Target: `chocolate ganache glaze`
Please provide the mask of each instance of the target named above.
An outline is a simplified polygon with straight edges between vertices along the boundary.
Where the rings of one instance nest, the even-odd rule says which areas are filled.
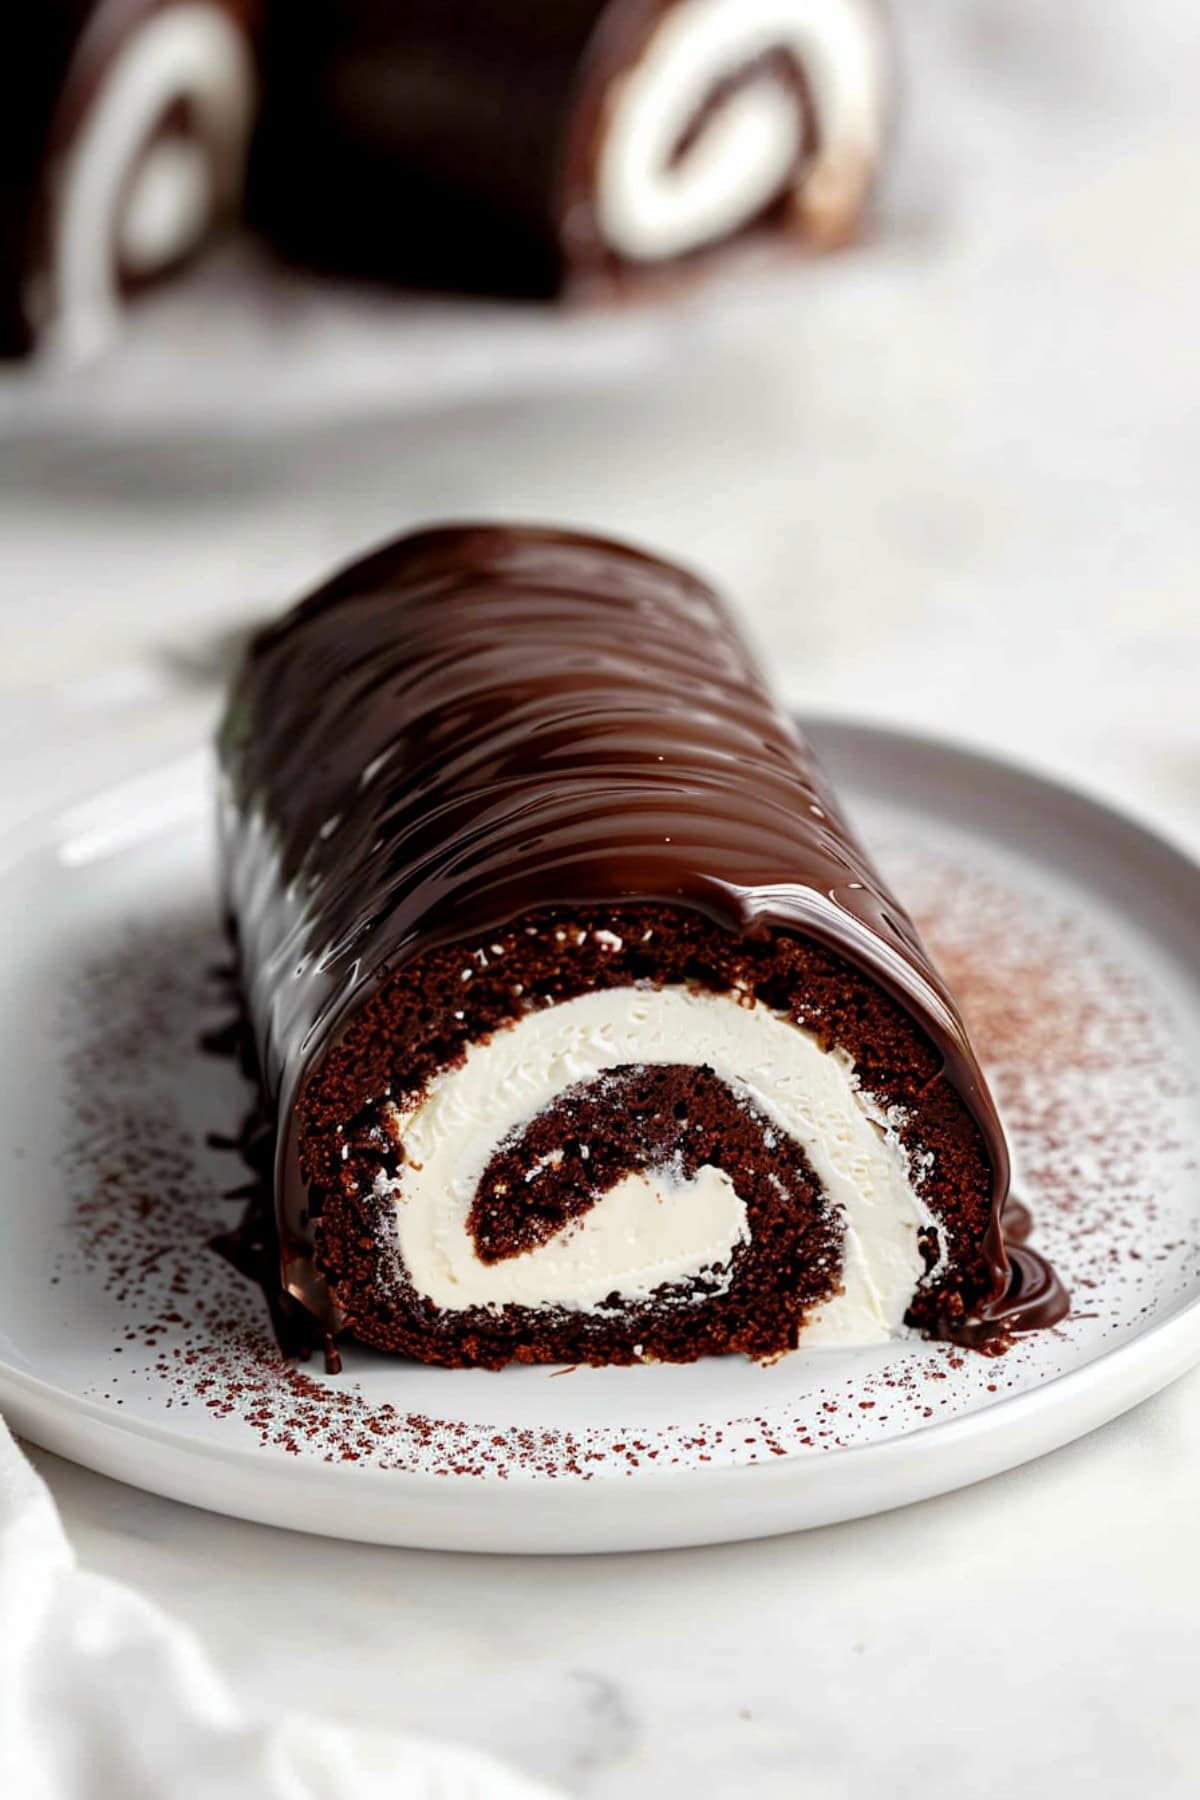
[[[842,818],[808,744],[773,700],[722,603],[700,578],[620,544],[558,531],[478,525],[430,530],[398,541],[348,568],[251,643],[220,734],[221,826],[227,895],[266,1100],[278,1123],[275,1174],[284,1286],[327,1330],[339,1324],[312,1261],[306,1189],[298,1168],[297,1104],[305,1081],[386,977],[428,950],[498,928],[541,908],[654,902],[695,911],[741,938],[781,931],[813,938],[883,985],[939,1051],[944,1071],[979,1128],[992,1171],[992,1218],[985,1247],[995,1278],[994,1297],[959,1334],[972,1343],[1061,1318],[1067,1299],[1047,1266],[1028,1248],[1010,1263],[1000,1224],[1010,1185],[1005,1135],[958,1010],[908,919]]]

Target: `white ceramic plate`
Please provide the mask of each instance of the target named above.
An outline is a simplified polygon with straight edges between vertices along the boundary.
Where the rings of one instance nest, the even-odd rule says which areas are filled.
[[[1036,1212],[1037,1238],[1071,1283],[1077,1308],[1066,1324],[992,1359],[914,1340],[870,1352],[799,1352],[765,1369],[730,1357],[683,1369],[430,1371],[350,1349],[340,1378],[283,1364],[272,1344],[261,1296],[204,1245],[238,1210],[221,1192],[242,1178],[235,1157],[205,1137],[235,1131],[246,1095],[231,1065],[196,1047],[227,1005],[208,972],[223,954],[215,920],[206,759],[200,755],[25,831],[0,856],[0,934],[9,951],[0,984],[5,1033],[0,1103],[4,1254],[0,1257],[0,1403],[13,1426],[35,1442],[135,1485],[234,1515],[341,1536],[416,1546],[521,1551],[635,1549],[744,1538],[850,1518],[952,1489],[1035,1457],[1109,1420],[1200,1360],[1200,1109],[1189,1071],[1200,1067],[1200,871],[1147,832],[1082,797],[990,760],[894,734],[826,724],[814,732],[840,789],[960,992],[992,1073],[1015,1146],[1019,1187]]]
[[[194,443],[198,434],[254,436],[266,430],[326,430],[336,421],[366,419],[629,380],[667,362],[706,307],[703,291],[690,305],[567,307],[486,299],[432,296],[296,274],[274,263],[248,243],[235,241],[174,281],[152,290],[131,311],[113,345],[83,366],[51,357],[0,367],[0,403],[12,431],[28,430],[38,441],[118,440],[124,451],[137,439]]]

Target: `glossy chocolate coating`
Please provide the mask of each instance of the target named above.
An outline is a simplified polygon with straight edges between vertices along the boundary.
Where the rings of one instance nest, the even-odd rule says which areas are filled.
[[[798,932],[830,947],[896,997],[943,1056],[946,1074],[978,1124],[993,1171],[994,1219],[987,1248],[1003,1293],[1008,1269],[998,1224],[1010,1173],[1003,1131],[958,1011],[908,920],[841,816],[809,747],[770,696],[730,616],[709,586],[679,568],[614,543],[552,531],[468,525],[406,537],[345,571],[252,643],[221,733],[226,883],[263,1078],[279,1120],[276,1185],[296,1187],[294,1108],[304,1082],[338,1033],[388,974],[435,945],[473,939],[539,908],[640,901],[696,909],[734,935]]]

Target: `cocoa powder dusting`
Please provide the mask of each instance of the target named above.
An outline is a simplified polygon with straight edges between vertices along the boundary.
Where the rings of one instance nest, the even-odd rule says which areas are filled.
[[[1195,1105],[1195,1089],[1158,996],[1081,922],[1050,903],[910,846],[881,857],[964,1010],[994,1087],[1015,1154],[1016,1190],[1032,1211],[1034,1240],[1062,1269],[1076,1309],[1053,1334],[1036,1333],[993,1361],[945,1345],[905,1340],[858,1360],[792,1357],[748,1375],[763,1385],[756,1416],[638,1430],[497,1426],[410,1409],[380,1396],[382,1359],[352,1348],[337,1382],[280,1354],[261,1293],[208,1246],[240,1217],[245,1119],[254,1097],[233,1063],[199,1051],[198,1033],[218,1031],[228,1015],[228,994],[212,971],[222,952],[216,927],[199,907],[169,921],[131,926],[70,979],[58,1024],[69,1097],[60,1161],[73,1199],[73,1228],[53,1277],[84,1284],[93,1318],[112,1323],[111,1354],[92,1392],[117,1406],[133,1396],[156,1416],[200,1412],[230,1423],[244,1445],[325,1461],[475,1478],[587,1478],[720,1461],[748,1462],[881,1440],[1032,1385],[1132,1330],[1195,1283],[1199,1249],[1161,1196],[1195,1170],[1184,1110]],[[545,1390],[560,1410],[582,1381],[626,1379],[635,1418],[637,1383],[675,1373],[581,1371]],[[386,1365],[389,1397],[428,1375],[393,1360]],[[497,1382],[494,1412],[511,1413],[499,1376],[470,1376],[473,1404],[483,1382]],[[516,1378],[527,1384],[553,1380],[551,1371],[521,1370]],[[460,1397],[449,1374],[438,1391]]]

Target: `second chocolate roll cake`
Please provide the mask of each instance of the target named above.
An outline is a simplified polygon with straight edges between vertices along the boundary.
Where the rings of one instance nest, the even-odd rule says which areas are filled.
[[[278,1129],[275,1180],[282,1288],[322,1334],[349,1333],[379,1348],[449,1365],[690,1358],[733,1349],[761,1357],[804,1342],[877,1342],[911,1324],[950,1335],[1000,1329],[1012,1279],[998,1224],[1009,1178],[1003,1134],[958,1012],[905,915],[845,824],[806,743],[771,699],[722,603],[700,579],[621,545],[545,530],[462,527],[407,537],[346,571],[252,643],[223,727],[221,816],[227,894],[267,1103]]]
[[[278,0],[268,13],[265,102],[254,165],[251,204],[260,227],[288,254],[318,264],[444,287],[547,295],[620,267],[668,263],[763,223],[821,244],[845,240],[858,225],[882,155],[891,71],[878,0],[463,0]]]

